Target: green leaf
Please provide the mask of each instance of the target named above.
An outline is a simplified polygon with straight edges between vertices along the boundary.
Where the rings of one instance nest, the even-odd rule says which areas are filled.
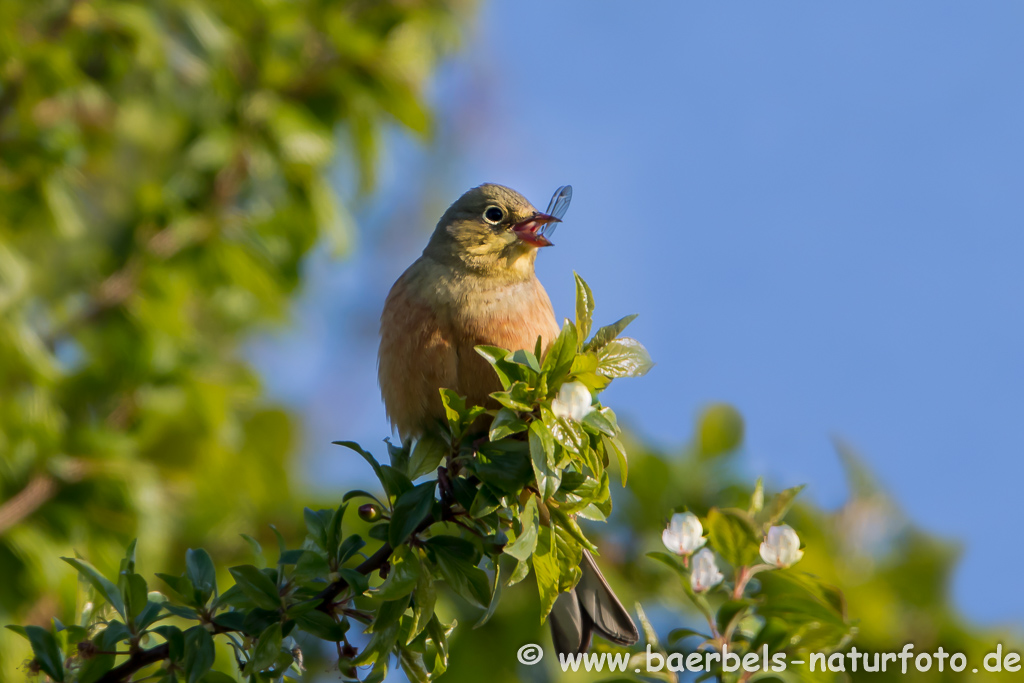
[[[748,612],[748,608],[753,604],[751,600],[747,599],[741,600],[729,600],[719,606],[716,618],[719,632],[724,634],[729,631],[730,627],[740,622]]]
[[[363,490],[352,490],[344,494],[342,501],[344,503],[352,499],[358,497],[364,497],[372,500],[378,503],[384,510],[390,507],[373,494]]]
[[[410,535],[427,516],[434,501],[434,492],[438,481],[433,480],[417,486],[401,495],[396,502],[389,527],[389,542],[392,547],[396,548],[407,539]]]
[[[389,559],[390,570],[386,579],[371,595],[386,600],[395,600],[412,593],[420,577],[421,571],[421,563],[415,551],[407,545],[399,545]]]
[[[534,420],[530,425],[529,434],[529,444],[531,460],[537,485],[537,489],[543,499],[553,496],[558,489],[561,479],[561,473],[550,464],[554,462],[554,440],[550,432],[541,421]]]
[[[303,509],[304,518],[309,537],[321,550],[326,551],[327,543],[327,535],[326,522],[323,517],[317,512],[307,507]]]
[[[485,625],[491,618],[499,605],[503,586],[501,580],[500,563],[494,562],[494,578],[490,603],[484,615],[474,624],[473,628],[476,629]]]
[[[607,436],[615,436],[618,432],[617,422],[613,412],[608,408],[604,408],[600,410],[593,410],[584,417],[583,422],[584,426],[590,427],[594,434],[603,434]]]
[[[598,552],[597,547],[591,542],[585,536],[574,519],[558,508],[551,506],[550,511],[552,522],[557,522],[558,526],[565,531],[577,542],[592,552]]]
[[[510,359],[511,361],[536,373],[540,373],[540,364],[536,357],[531,351],[523,350],[517,350],[512,353]]]
[[[408,448],[408,443],[405,443],[400,446],[394,446],[391,442],[389,437],[384,440],[388,450],[390,461],[390,466],[402,473],[408,475],[408,467],[410,455]]]
[[[121,590],[122,596],[125,606],[126,620],[132,622],[141,614],[148,604],[148,588],[145,580],[141,575],[132,573],[124,576],[123,585]]]
[[[622,318],[611,325],[604,326],[598,329],[594,336],[584,347],[584,351],[599,351],[619,335],[637,316],[637,314],[632,314]]]
[[[540,596],[541,610],[540,609],[541,624],[545,621],[553,606],[559,592],[559,579],[560,575],[558,559],[556,549],[555,536],[550,527],[541,526],[539,530],[537,546],[532,558],[532,562]]]
[[[413,616],[406,644],[411,642],[424,630],[434,614],[434,609],[437,597],[436,590],[433,584],[434,578],[426,571],[421,571],[412,594],[412,604]]]
[[[337,642],[343,640],[348,629],[348,621],[343,619],[341,623],[336,622],[332,617],[321,611],[314,609],[296,617],[296,623],[300,629],[320,639],[333,642]]]
[[[517,495],[522,488],[534,481],[534,474],[530,460],[529,444],[515,440],[505,440],[497,442],[487,442],[480,446],[473,469],[478,477],[494,490]],[[465,479],[459,476],[453,482],[457,497],[465,507],[470,507],[477,493],[473,485],[464,485]],[[464,501],[460,497],[467,492],[471,497]]]
[[[479,406],[467,407],[465,397],[460,396],[455,392],[449,389],[441,388],[440,392],[445,410],[449,427],[454,439],[458,440],[462,435],[465,428],[484,412],[483,408]]]
[[[605,446],[606,453],[610,452],[614,454],[618,462],[620,473],[620,477],[622,486],[626,485],[628,473],[628,467],[627,454],[624,446],[617,436],[603,436],[602,441]]]
[[[559,335],[548,349],[541,367],[542,372],[546,374],[549,388],[555,388],[570,371],[577,352],[577,345],[578,339],[575,324],[565,320]]]
[[[86,581],[124,618],[126,618],[124,604],[120,592],[113,582],[104,577],[93,567],[82,559],[62,557],[61,559],[73,566]]]
[[[739,412],[731,405],[724,403],[714,403],[704,408],[698,420],[698,432],[697,436],[698,454],[704,458],[710,458],[729,453],[737,449],[742,442],[744,434],[744,421]]]
[[[707,519],[710,545],[733,567],[750,566],[758,561],[761,538],[753,522],[745,511],[730,508],[722,510],[713,507],[709,512]]]
[[[215,660],[215,652],[213,640],[210,633],[203,626],[194,626],[186,631],[184,635],[185,642],[184,671],[187,683],[197,683],[211,668]]]
[[[335,441],[331,443],[345,447],[358,453],[370,464],[379,480],[383,483],[383,478],[381,474],[380,466],[373,455],[363,449],[358,443],[350,441]]]
[[[382,602],[378,608],[377,613],[371,626],[368,631],[372,633],[378,633],[398,623],[401,619],[409,604],[409,598],[406,596],[395,600],[387,601]]]
[[[25,626],[17,626],[7,625],[7,629],[19,634],[28,640],[31,646],[35,660],[39,665],[42,671],[55,681],[62,682],[64,678],[63,658],[54,635],[48,630],[35,625]]]
[[[261,633],[257,642],[254,647],[248,663],[242,673],[247,676],[269,668],[273,665],[281,650],[282,640],[282,628],[280,623],[274,623],[269,626]]]
[[[529,412],[533,410],[534,394],[529,385],[524,382],[516,381],[506,392],[494,392],[489,395],[492,398],[504,407],[513,411],[524,412]]]
[[[344,563],[363,547],[365,546],[365,541],[358,535],[350,535],[343,540],[339,545],[338,554],[338,563]]]
[[[267,567],[266,559],[264,556],[262,546],[256,539],[249,535],[243,533],[239,535],[245,540],[253,554],[255,566],[261,569]]]
[[[681,627],[682,628],[676,628],[669,632],[667,642],[671,644],[686,637],[696,636],[704,640],[709,640],[710,636],[704,634],[694,629]]]
[[[807,485],[800,485],[798,486],[789,488],[774,496],[757,517],[765,529],[781,522],[792,506],[796,497]]]
[[[452,590],[465,599],[482,607],[488,605],[490,598],[490,590],[488,578],[485,572],[476,566],[476,551],[472,544],[456,537],[444,536],[436,536],[425,541],[425,545],[433,557],[442,576]]]
[[[576,316],[575,323],[577,334],[579,340],[585,340],[591,331],[593,313],[595,309],[595,303],[592,291],[588,284],[578,274],[574,272],[576,287],[576,303],[575,310]]]
[[[470,516],[476,519],[480,519],[487,516],[501,507],[501,502],[495,494],[491,492],[488,486],[482,485],[478,490],[469,511]]]
[[[514,382],[525,379],[521,367],[506,359],[511,353],[507,350],[499,347],[483,345],[474,346],[476,352],[491,364],[498,376],[503,388],[507,390],[511,387]]]
[[[412,452],[409,467],[409,476],[412,480],[435,471],[449,450],[447,444],[440,438],[432,434],[425,434],[418,439]]]
[[[521,561],[528,560],[536,548],[538,540],[539,528],[539,518],[536,497],[531,495],[524,506],[520,514],[521,531],[512,543],[507,544],[503,549],[504,553]]]
[[[577,455],[581,454],[585,446],[589,442],[579,424],[562,417],[557,417],[546,407],[541,410],[543,422],[554,439],[559,444],[566,450]]]
[[[281,599],[276,585],[266,574],[252,565],[243,565],[230,568],[229,571],[235,579],[236,584],[249,599],[259,607],[263,609],[274,610],[281,609]]]
[[[622,338],[611,341],[599,351],[599,360],[598,373],[610,378],[631,377],[638,377],[647,373],[653,365],[650,355],[645,348],[639,341],[629,338]]]
[[[525,579],[529,574],[531,564],[530,561],[519,561],[508,581],[507,585],[511,586]]]
[[[386,465],[381,467],[382,482],[387,493],[391,499],[396,499],[406,492],[412,489],[413,485],[409,477],[395,468]]]
[[[752,492],[750,504],[748,509],[748,513],[755,516],[760,513],[764,506],[764,493],[763,480],[760,476],[756,481],[754,491]]]
[[[332,513],[326,529],[327,533],[327,546],[326,548],[328,557],[336,558],[343,535],[341,527],[347,506],[343,503],[337,508]]]
[[[369,588],[368,577],[351,568],[342,568],[338,570],[339,575],[346,581],[352,590],[353,595],[359,595],[364,594]]]
[[[211,557],[205,549],[187,549],[186,554],[186,573],[194,588],[200,595],[200,603],[204,604],[217,592],[216,579],[216,570]]]
[[[491,424],[489,435],[490,441],[497,441],[513,434],[525,431],[528,427],[527,422],[520,418],[515,411],[503,406],[498,412]]]

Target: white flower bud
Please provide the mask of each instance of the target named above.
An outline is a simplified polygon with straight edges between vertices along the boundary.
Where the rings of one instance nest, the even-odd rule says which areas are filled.
[[[767,563],[779,568],[785,568],[794,564],[802,558],[803,552],[800,548],[800,540],[796,532],[789,525],[771,526],[765,539],[760,546],[760,556]]]
[[[551,408],[555,416],[579,422],[588,414],[594,410],[592,403],[593,399],[589,390],[583,383],[574,381],[562,384],[557,397],[552,402]]]
[[[708,548],[703,548],[693,556],[693,566],[690,579],[692,588],[695,593],[702,593],[720,583],[724,578],[716,563],[714,555]]]
[[[667,528],[663,531],[662,538],[664,544],[672,552],[681,556],[688,556],[698,549],[705,545],[707,539],[702,537],[703,529],[698,517],[690,511],[673,515]]]

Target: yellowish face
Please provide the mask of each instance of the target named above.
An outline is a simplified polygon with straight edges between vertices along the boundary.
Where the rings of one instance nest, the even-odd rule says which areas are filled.
[[[504,186],[488,184],[470,190],[452,204],[439,221],[426,252],[434,257],[457,261],[472,269],[488,272],[508,271],[515,272],[531,272],[538,247],[551,245],[538,230],[549,221],[550,217],[537,211],[525,197]]]

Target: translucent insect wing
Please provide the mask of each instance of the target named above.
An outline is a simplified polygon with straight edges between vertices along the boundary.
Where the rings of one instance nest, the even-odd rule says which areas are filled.
[[[547,209],[545,213],[560,219],[564,216],[571,202],[572,196],[572,187],[568,185],[557,188],[550,201]],[[548,228],[547,235],[553,234],[557,223],[551,223],[546,226]]]

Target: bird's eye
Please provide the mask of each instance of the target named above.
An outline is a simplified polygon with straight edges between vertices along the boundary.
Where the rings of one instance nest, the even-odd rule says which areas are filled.
[[[484,219],[489,223],[494,224],[498,224],[503,219],[505,215],[503,210],[496,206],[490,206],[485,211],[483,215]]]

